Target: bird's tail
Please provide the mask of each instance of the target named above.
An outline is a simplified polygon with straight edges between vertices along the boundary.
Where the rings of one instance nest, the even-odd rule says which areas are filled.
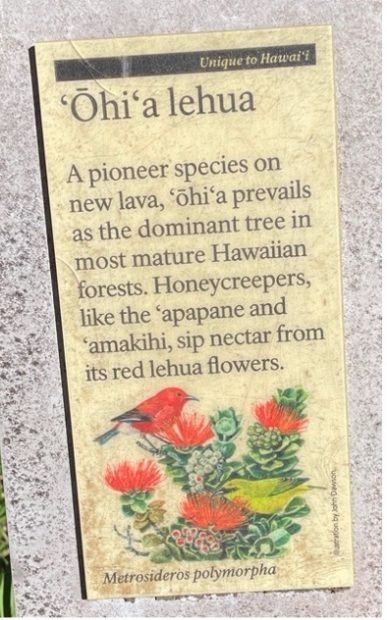
[[[113,427],[115,428],[110,429],[101,435],[97,437],[94,441],[95,441],[101,445],[103,445],[107,442],[113,437],[119,433],[117,427]]]

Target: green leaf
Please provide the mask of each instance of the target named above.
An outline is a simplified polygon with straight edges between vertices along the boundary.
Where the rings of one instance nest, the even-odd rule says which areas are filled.
[[[224,440],[229,440],[234,437],[239,433],[240,429],[240,416],[236,416],[234,408],[230,408],[226,410],[218,410],[215,415],[210,417],[213,427],[219,439]]]
[[[286,506],[283,511],[284,514],[295,517],[300,517],[309,514],[310,509],[303,498],[299,497],[294,497]]]
[[[283,461],[283,471],[290,471],[294,466],[298,464],[298,458],[294,456],[289,456],[291,457],[284,458]]]
[[[249,526],[250,527],[255,529],[251,533],[254,534],[256,540],[257,539],[267,535],[270,531],[270,526],[267,520],[265,519],[260,519],[260,520],[256,522],[256,523]]]
[[[286,529],[290,535],[294,535],[295,534],[301,530],[301,525],[297,523],[294,522],[290,524],[292,525],[287,526]]]
[[[275,549],[274,542],[269,537],[265,537],[258,541],[257,540],[256,548],[258,552],[258,553],[266,555],[271,553]]]
[[[179,466],[167,466],[167,474],[171,476],[176,482],[183,481],[187,480],[187,474],[185,469]]]
[[[223,418],[218,421],[216,425],[216,429],[219,434],[226,435],[226,436],[234,432],[235,432],[235,425],[232,420],[229,420],[225,418]]]
[[[169,465],[174,466],[176,465],[185,466],[190,456],[193,449],[183,452],[170,445],[161,447],[162,455],[159,459],[160,462]]]
[[[292,456],[299,450],[300,446],[299,444],[294,441],[292,441],[281,453],[281,454],[284,458]]]
[[[149,492],[141,491],[143,492],[137,492],[135,497],[137,497],[135,498],[141,501],[144,501],[150,497],[151,493]]]
[[[152,496],[152,492],[142,492],[136,491],[134,492],[121,494],[121,495],[120,499],[122,504],[127,505],[133,506],[137,503],[135,502],[141,502],[143,503]]]
[[[240,472],[240,476],[244,478],[257,479],[263,479],[268,477],[268,475],[263,472],[259,465],[253,462],[253,463],[247,466],[244,471]]]
[[[279,468],[279,469],[275,471],[275,477],[277,477],[296,478],[302,474],[303,474],[303,471],[299,469],[290,469],[290,470],[284,467],[285,468]],[[263,472],[262,477],[273,477],[273,474],[268,475],[264,475],[264,473]]]
[[[132,509],[129,505],[122,505],[122,511],[125,516],[130,517],[134,515],[134,511]]]
[[[241,545],[237,545],[236,548],[237,557],[242,560],[247,558],[249,555],[249,547],[246,547]]]
[[[149,534],[143,535],[142,542],[145,547],[152,547],[157,546],[163,543],[163,538],[158,535],[154,534]]]
[[[255,534],[256,536],[260,536],[261,534],[260,528],[257,525],[251,524],[248,527],[248,532],[252,534]]]
[[[283,476],[287,478],[295,478],[294,470],[294,466],[298,464],[298,460],[296,457],[295,462],[293,460],[289,462],[290,461],[285,461],[283,462],[283,466],[281,468],[281,476]]]
[[[285,529],[293,523],[292,519],[290,517],[284,516],[286,517],[280,517],[278,520],[278,522],[279,526],[285,528]]]
[[[231,457],[234,453],[236,449],[236,447],[234,443],[230,442],[223,442],[219,440],[218,440],[214,442],[214,447],[218,450],[219,450],[223,457],[227,459]]]
[[[282,468],[283,462],[277,459],[273,461],[271,462],[273,463],[268,463],[263,466],[265,470],[270,472],[275,470],[279,468]]]
[[[137,498],[131,503],[131,507],[134,512],[137,513],[143,514],[147,512],[148,508],[148,507],[147,503],[143,500]]]
[[[271,460],[273,456],[273,449],[271,448],[260,448],[253,451],[257,452],[261,460],[264,461],[264,460],[266,456],[266,460]]]
[[[295,400],[297,396],[297,392],[295,389],[291,388],[288,388],[283,391],[283,396],[284,396],[288,399],[290,399]]]
[[[188,560],[199,560],[203,559],[203,557],[200,553],[199,551],[194,551],[196,550],[187,547],[187,548],[182,549],[182,551],[183,559]]]
[[[204,488],[210,491],[217,491],[219,486],[220,487],[221,487],[223,483],[219,482],[219,481],[216,476],[214,479],[212,478],[204,481]],[[188,487],[188,492],[190,489],[190,487]],[[184,491],[184,486],[183,489]]]
[[[287,530],[283,528],[280,528],[275,530],[269,534],[269,537],[273,542],[276,547],[282,546],[288,543],[290,539],[290,535]]]
[[[226,466],[218,482],[218,486],[222,486],[229,478],[234,472],[233,468]]]
[[[173,544],[167,542],[166,544],[165,542],[165,546],[169,551],[172,557],[177,560],[181,560],[182,558],[182,553],[181,549],[177,547]]]
[[[235,557],[234,552],[235,554],[234,548],[230,547],[227,547],[226,550],[226,555],[227,559],[235,559]]]
[[[206,558],[208,561],[213,560],[218,560],[222,558],[223,552],[222,547],[220,550],[216,551],[210,551],[206,557]],[[204,559],[203,556],[199,559],[203,560]]]
[[[150,560],[154,562],[159,563],[169,562],[172,558],[172,554],[171,554],[169,549],[165,547],[163,549],[153,552],[150,557]]]
[[[127,505],[131,504],[132,500],[132,495],[128,494],[121,494],[120,499],[121,503]]]

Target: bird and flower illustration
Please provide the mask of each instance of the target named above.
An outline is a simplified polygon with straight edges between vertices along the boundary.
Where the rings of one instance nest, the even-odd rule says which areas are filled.
[[[168,387],[129,410],[111,420],[112,427],[94,440],[102,446],[119,434],[138,431],[136,443],[147,455],[136,461],[128,460],[106,464],[103,477],[104,484],[111,491],[120,494],[121,511],[128,521],[124,532],[113,526],[117,536],[124,540],[125,549],[134,555],[147,556],[153,562],[235,559],[272,558],[285,554],[290,538],[301,530],[300,520],[311,512],[303,496],[312,488],[299,465],[298,452],[304,443],[303,433],[309,421],[305,412],[308,394],[301,386],[291,388],[279,389],[269,400],[255,403],[245,434],[244,445],[240,445],[243,417],[231,407],[217,411],[208,417],[198,412],[188,413],[184,411],[185,403],[199,399],[176,387]],[[167,477],[184,493],[177,515],[168,523],[162,484]]]

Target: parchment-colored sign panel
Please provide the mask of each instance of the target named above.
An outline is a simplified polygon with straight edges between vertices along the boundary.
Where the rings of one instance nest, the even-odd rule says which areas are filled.
[[[31,57],[68,431],[83,595],[88,598],[119,597],[351,586],[352,563],[343,334],[332,39],[330,26],[46,43],[33,47]]]

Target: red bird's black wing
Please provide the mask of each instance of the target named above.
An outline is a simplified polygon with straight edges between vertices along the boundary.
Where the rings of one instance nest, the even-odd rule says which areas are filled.
[[[143,413],[136,409],[131,409],[111,419],[111,421],[116,422],[129,422],[127,423],[136,422],[147,422],[152,419],[150,416]]]

